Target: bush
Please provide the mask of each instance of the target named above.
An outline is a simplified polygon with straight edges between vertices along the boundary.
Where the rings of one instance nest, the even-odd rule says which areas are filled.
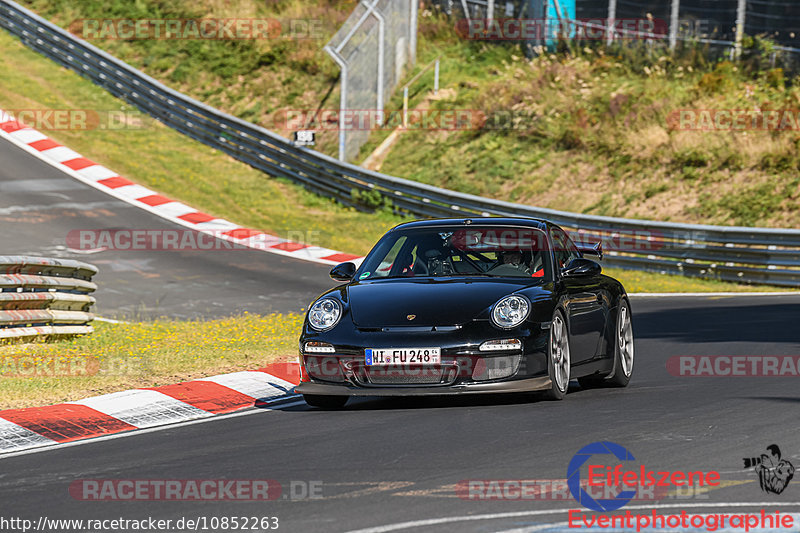
[[[377,210],[390,207],[392,202],[379,191],[375,189],[367,190],[361,190],[353,188],[355,189],[351,189],[351,198],[354,202],[371,210]]]

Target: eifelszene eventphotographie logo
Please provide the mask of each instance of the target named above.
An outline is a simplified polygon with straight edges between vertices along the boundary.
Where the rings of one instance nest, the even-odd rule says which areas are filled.
[[[669,470],[657,471],[649,469],[644,464],[630,465],[636,460],[633,454],[623,446],[609,441],[598,441],[582,447],[572,458],[567,468],[567,485],[572,496],[579,504],[593,511],[606,512],[620,509],[635,497],[638,489],[647,488],[658,488],[664,490],[691,487],[719,486],[720,482],[720,474],[715,471],[689,471]],[[602,488],[603,498],[594,498],[586,488]],[[606,463],[615,459],[620,463],[611,466]],[[582,468],[586,473],[586,478],[582,479]]]

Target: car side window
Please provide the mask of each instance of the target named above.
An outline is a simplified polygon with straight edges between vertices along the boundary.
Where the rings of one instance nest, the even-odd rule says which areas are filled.
[[[580,253],[575,245],[569,237],[561,228],[554,227],[550,229],[557,269],[561,269],[565,267],[574,259],[581,257]]]

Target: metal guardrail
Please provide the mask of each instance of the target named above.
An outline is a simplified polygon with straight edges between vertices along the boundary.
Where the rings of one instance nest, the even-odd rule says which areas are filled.
[[[603,239],[606,253],[603,265],[632,269],[785,286],[800,287],[800,230],[683,224],[579,214],[483,198],[366,170],[303,147],[294,146],[289,140],[258,126],[224,113],[179,93],[9,0],[0,0],[0,26],[20,38],[25,45],[75,71],[174,129],[271,175],[289,179],[318,194],[335,199],[343,204],[363,209],[358,199],[363,192],[377,193],[397,211],[421,217],[480,216],[517,216],[549,219],[569,230],[580,239]]]
[[[96,267],[79,261],[20,256],[0,256],[0,340],[50,336],[67,336],[93,333],[93,328],[89,324],[94,318],[89,310],[96,300],[90,294],[98,287],[90,280],[98,271]]]

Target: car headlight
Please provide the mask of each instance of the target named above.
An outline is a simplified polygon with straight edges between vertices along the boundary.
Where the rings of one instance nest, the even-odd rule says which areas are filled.
[[[511,295],[503,298],[494,305],[491,315],[493,323],[498,327],[505,329],[510,329],[519,326],[528,317],[531,307],[530,303],[527,298],[519,295]]]
[[[310,326],[319,331],[325,331],[334,327],[341,317],[341,305],[337,300],[330,298],[323,298],[315,303],[309,311],[308,318]]]

